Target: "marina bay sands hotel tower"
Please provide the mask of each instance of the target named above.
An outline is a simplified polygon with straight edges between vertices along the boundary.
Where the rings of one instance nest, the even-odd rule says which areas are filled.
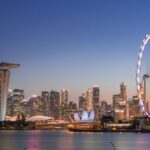
[[[7,103],[8,89],[10,74],[9,68],[10,69],[16,68],[20,66],[19,64],[15,64],[3,62],[1,63],[0,64],[0,121],[4,121],[6,116]]]

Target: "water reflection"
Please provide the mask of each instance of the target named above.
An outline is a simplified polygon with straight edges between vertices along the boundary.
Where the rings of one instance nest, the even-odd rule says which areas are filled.
[[[40,135],[41,135],[41,131],[32,131],[28,133],[28,136],[26,136],[26,140],[24,148],[26,150],[37,150],[42,149],[43,143],[41,142],[43,142]]]
[[[149,140],[150,138],[150,134],[146,134],[142,133],[141,134],[133,133],[81,133],[77,133],[66,131],[40,131],[34,130],[36,131],[0,131],[0,150],[52,150],[92,150],[124,150],[139,150],[143,149],[145,150],[149,150],[150,144]]]

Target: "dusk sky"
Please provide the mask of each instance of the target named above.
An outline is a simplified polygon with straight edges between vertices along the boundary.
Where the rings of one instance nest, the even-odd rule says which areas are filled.
[[[105,99],[110,102],[112,101],[112,94],[119,94],[119,86],[122,81],[126,82],[127,86],[128,98],[136,94],[135,80],[136,62],[140,45],[146,34],[150,33],[150,0],[0,0],[0,60],[6,62],[22,64],[20,67],[11,71],[10,87],[24,89],[26,96],[30,96],[33,94],[40,94],[40,92],[44,90],[49,91],[53,89],[59,91],[64,88],[69,89],[69,100],[73,100],[77,101],[79,96],[89,88],[99,84],[101,93],[101,100]]]

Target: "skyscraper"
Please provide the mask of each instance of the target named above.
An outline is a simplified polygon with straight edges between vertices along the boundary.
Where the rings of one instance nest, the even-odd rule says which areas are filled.
[[[95,114],[95,120],[99,120],[99,119],[100,115],[99,117],[100,105],[100,91],[98,86],[94,86],[93,89],[93,106]]]
[[[61,89],[61,106],[63,107],[67,107],[68,103],[68,90],[67,89],[63,89],[62,91]]]
[[[138,96],[134,96],[128,100],[129,112],[129,119],[131,120],[135,118],[136,117],[141,117],[142,115],[140,108]]]
[[[41,115],[45,115],[46,110],[45,107],[45,103],[44,105],[43,100],[41,96],[34,96],[29,99],[30,112],[30,116]]]
[[[86,105],[87,101],[86,94],[84,92],[81,97],[80,95],[79,98],[79,111],[81,111],[81,112],[85,110],[86,110]]]
[[[18,89],[14,89],[13,91],[13,95],[11,96],[12,102],[12,115],[20,115],[22,113],[21,108],[21,102],[23,101],[24,97],[24,90]]]
[[[126,85],[123,81],[120,85],[120,93],[123,99],[123,100],[127,102],[127,98]]]
[[[56,91],[53,91],[53,89],[50,93],[50,116],[56,119],[59,119],[59,115],[60,101],[60,93]]]
[[[122,82],[120,85],[120,92],[123,99],[125,103],[125,113],[124,111],[125,115],[125,119],[128,119],[128,110],[129,112],[128,108],[127,97],[127,93],[126,86],[125,82]]]
[[[6,116],[7,100],[8,92],[8,88],[10,75],[10,71],[7,69],[10,69],[15,68],[21,66],[18,64],[12,64],[3,62],[1,63],[0,64],[0,121],[4,121]]]
[[[116,121],[121,120],[126,120],[127,118],[128,111],[127,106],[127,94],[126,89],[126,85],[124,82],[120,84],[120,94],[113,95],[113,101],[114,113],[114,117]]]
[[[87,110],[89,113],[92,108],[93,110],[93,92],[91,88],[89,88],[87,92]]]
[[[42,96],[42,100],[44,104],[45,108],[45,115],[48,116],[49,116],[50,112],[50,101],[49,92],[47,91],[42,91],[41,96]]]

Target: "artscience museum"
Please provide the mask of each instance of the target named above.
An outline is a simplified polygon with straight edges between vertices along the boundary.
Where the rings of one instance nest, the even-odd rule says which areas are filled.
[[[95,114],[93,109],[89,112],[88,112],[84,110],[81,115],[79,113],[75,113],[73,116],[73,120],[76,122],[93,122],[94,120]]]

